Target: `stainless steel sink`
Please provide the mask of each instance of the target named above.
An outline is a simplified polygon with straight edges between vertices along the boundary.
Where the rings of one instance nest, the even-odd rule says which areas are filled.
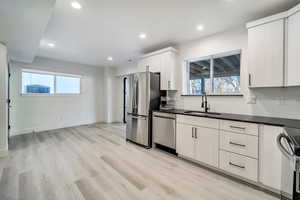
[[[184,113],[188,114],[199,115],[219,115],[222,113],[213,112],[209,112],[195,111],[185,111]]]

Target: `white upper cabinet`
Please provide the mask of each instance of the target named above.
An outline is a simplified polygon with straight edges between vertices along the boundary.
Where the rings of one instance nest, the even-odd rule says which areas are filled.
[[[300,76],[299,78],[300,70],[299,62],[300,50],[300,12],[296,12],[288,17],[287,40],[287,59],[286,80],[286,85],[289,86],[299,86],[300,84]]]
[[[149,67],[149,71],[152,72],[157,73],[155,72],[160,72],[161,70],[161,55],[156,55],[154,56],[146,57],[142,59],[138,62],[138,70],[141,72],[143,72],[147,70],[147,67]]]
[[[160,73],[161,76],[160,87],[161,90],[177,90],[176,79],[176,52],[178,51],[171,47],[164,49],[142,56],[138,63],[138,68],[140,72],[146,71],[147,67],[149,67],[149,71],[151,72]]]
[[[284,87],[283,71],[284,73],[284,19],[278,20],[255,26],[248,29],[248,40],[249,58],[248,62],[249,82],[249,87],[253,88],[258,87]]]
[[[249,88],[264,87],[277,87],[300,86],[300,79],[298,75],[300,71],[298,64],[298,60],[300,49],[300,41],[299,37],[300,33],[300,4],[287,11],[249,23],[247,23],[248,33],[248,42],[249,58],[248,62],[249,82]]]

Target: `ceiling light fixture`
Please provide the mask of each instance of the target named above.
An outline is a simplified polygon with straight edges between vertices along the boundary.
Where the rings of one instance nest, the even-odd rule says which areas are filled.
[[[47,46],[53,48],[55,47],[55,44],[53,43],[47,43]]]
[[[112,57],[108,57],[107,60],[109,61],[113,61],[113,58]]]
[[[139,37],[140,39],[144,39],[148,36],[144,33],[140,33]]]
[[[82,7],[80,3],[76,1],[72,1],[74,2],[71,2],[71,6],[75,9],[80,10]]]
[[[204,30],[204,26],[202,25],[198,25],[197,28],[198,31],[200,31]]]

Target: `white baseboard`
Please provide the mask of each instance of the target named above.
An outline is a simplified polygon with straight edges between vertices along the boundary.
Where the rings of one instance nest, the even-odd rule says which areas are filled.
[[[87,125],[98,123],[102,123],[100,122],[82,122],[84,123],[70,124],[66,124],[59,126],[40,127],[29,128],[18,130],[12,130],[10,133],[11,136],[14,136],[28,134],[35,132],[40,132],[54,130],[56,129],[67,128],[78,126]]]

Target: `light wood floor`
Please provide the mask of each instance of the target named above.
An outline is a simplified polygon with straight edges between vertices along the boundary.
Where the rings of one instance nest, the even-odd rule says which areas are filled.
[[[262,192],[241,184],[168,154],[155,149],[147,150],[125,141],[125,126],[121,124],[94,124],[96,125],[83,126],[13,137],[11,140],[9,157],[0,159],[0,200],[103,200],[125,199],[132,200],[157,200],[162,199],[171,200],[193,200],[266,200],[277,199]]]

